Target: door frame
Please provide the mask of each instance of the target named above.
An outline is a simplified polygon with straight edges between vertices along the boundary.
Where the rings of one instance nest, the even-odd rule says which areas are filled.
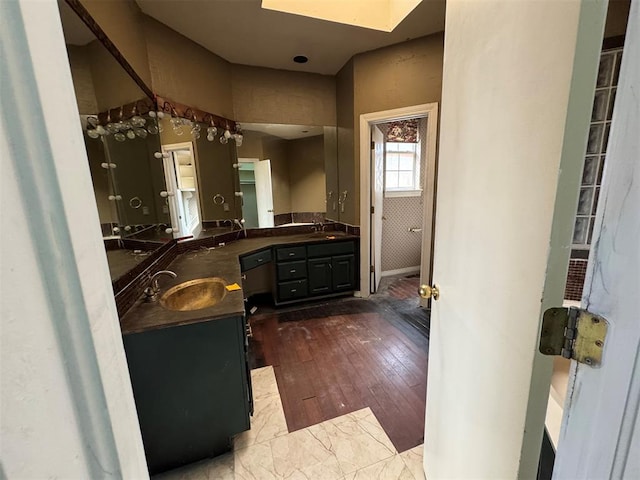
[[[425,193],[428,185],[433,185],[433,195],[424,195],[423,203],[423,237],[421,259],[421,283],[430,283],[431,275],[430,269],[432,261],[433,225],[435,197],[438,119],[438,102],[434,102],[405,107],[368,113],[360,115],[359,123],[360,129],[360,244],[360,296],[366,299],[370,295],[368,286],[370,281],[370,272],[372,217],[370,210],[371,204],[372,178],[370,154],[371,125],[417,117],[427,117],[427,155],[425,172],[421,173],[425,179]],[[423,279],[423,271],[429,273]],[[424,228],[431,224],[431,228]]]
[[[266,212],[271,215],[271,226],[267,225],[264,226],[260,224],[260,216],[259,203],[258,206],[258,218],[259,224],[258,228],[272,228],[274,223],[273,193],[272,171],[271,166],[270,159],[248,158],[246,157],[238,158],[238,163],[251,163],[258,164],[262,162],[269,162],[269,186],[271,201],[271,210]],[[258,192],[258,179],[256,176],[256,196]],[[254,168],[254,174],[256,171]],[[244,205],[244,199],[243,202]],[[244,212],[243,215],[244,218]]]
[[[197,237],[202,229],[202,207],[200,201],[200,192],[198,180],[198,169],[193,142],[181,142],[161,145],[162,152],[171,154],[168,158],[163,156],[163,162],[166,186],[168,192],[174,192],[173,197],[167,197],[172,225],[179,225],[179,230],[173,233],[174,238],[184,238],[190,236]],[[177,178],[177,173],[175,167],[175,162],[172,153],[181,150],[189,150],[194,163],[194,170],[195,176],[194,181],[196,193],[199,201],[197,203],[199,223],[199,228],[191,232],[182,232],[182,222],[179,221],[179,212],[182,208],[175,194],[178,187]]]

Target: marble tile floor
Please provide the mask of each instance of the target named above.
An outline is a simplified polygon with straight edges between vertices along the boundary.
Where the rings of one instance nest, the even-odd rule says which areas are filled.
[[[235,436],[233,452],[183,467],[154,477],[159,480],[273,480],[277,479],[340,480],[424,480],[422,469],[422,444],[405,452],[398,453],[370,409],[366,408],[293,432],[288,432],[273,367],[267,366],[252,371],[255,411],[251,420],[252,429]]]

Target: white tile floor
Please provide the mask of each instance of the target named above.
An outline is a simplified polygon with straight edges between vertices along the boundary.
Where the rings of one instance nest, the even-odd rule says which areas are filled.
[[[237,436],[234,440],[234,452],[168,472],[154,478],[165,480],[268,480],[272,479],[353,480],[425,480],[422,468],[422,444],[399,455],[370,409],[366,408],[292,433],[288,432],[272,366],[252,371],[255,411],[251,420],[252,429]]]

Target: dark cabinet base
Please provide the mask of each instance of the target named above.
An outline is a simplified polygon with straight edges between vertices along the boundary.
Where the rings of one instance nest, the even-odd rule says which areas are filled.
[[[127,335],[123,338],[149,471],[154,474],[226,452],[230,449],[232,436],[250,428],[250,379],[247,372],[244,339],[244,320],[241,316]]]

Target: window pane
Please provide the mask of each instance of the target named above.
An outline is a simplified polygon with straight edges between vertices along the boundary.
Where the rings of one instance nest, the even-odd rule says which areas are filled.
[[[413,187],[413,172],[411,171],[401,171],[399,174],[399,179],[398,181],[399,187],[412,189]]]
[[[386,179],[386,188],[391,189],[398,188],[398,172],[387,172]]]
[[[604,135],[602,143],[602,150],[601,148],[602,153],[606,153],[610,132],[610,128],[611,124],[610,122],[606,124]]]
[[[597,87],[604,87],[609,86],[612,80],[615,66],[615,53],[611,53],[609,54],[604,54],[601,56],[598,74],[597,79]]]
[[[594,216],[596,213],[597,205],[599,197],[600,188],[598,186],[595,190],[595,192],[593,201],[592,212],[591,212]]]
[[[617,90],[615,88],[611,90],[609,101],[607,117],[607,120],[611,120],[615,103],[615,99]]]
[[[398,151],[398,147],[399,145],[398,143],[390,142],[386,144],[386,150],[389,151]]]
[[[600,153],[600,149],[602,134],[604,126],[603,124],[595,124],[591,125],[588,138],[587,150],[587,154]]]
[[[604,121],[607,111],[608,89],[602,89],[596,91],[594,99],[591,121]]]
[[[397,170],[398,168],[398,155],[396,154],[387,154],[387,159],[386,170]]]
[[[588,227],[588,223],[589,219],[588,217],[577,217],[574,229],[573,240],[573,244],[577,244],[581,245],[586,243]]]
[[[589,156],[585,158],[582,181],[582,185],[593,185],[595,182],[597,173],[598,161],[598,156]]]
[[[587,244],[591,244],[592,243],[592,239],[595,221],[595,217],[591,217],[589,227],[587,240]]]
[[[413,170],[414,166],[414,158],[412,154],[404,154],[400,157],[399,168],[401,170]]]
[[[579,198],[578,209],[578,215],[589,215],[591,212],[591,203],[593,195],[593,188],[588,187],[586,188],[582,188],[580,192]]]

